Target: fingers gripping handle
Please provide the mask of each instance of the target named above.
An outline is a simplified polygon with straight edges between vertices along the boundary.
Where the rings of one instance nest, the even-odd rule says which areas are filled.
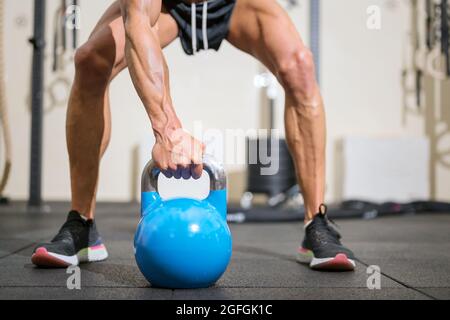
[[[227,186],[226,175],[225,171],[222,165],[210,156],[204,156],[203,163],[204,170],[208,173],[210,180],[210,191],[225,190]],[[141,188],[142,192],[158,192],[158,178],[161,171],[156,165],[154,161],[151,159],[144,169],[141,182]]]

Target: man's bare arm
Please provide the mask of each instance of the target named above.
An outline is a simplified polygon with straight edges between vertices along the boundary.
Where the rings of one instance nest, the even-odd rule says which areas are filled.
[[[175,130],[179,128],[180,124],[168,100],[165,83],[165,73],[164,60],[156,30],[152,27],[151,14],[152,10],[157,10],[158,8],[153,0],[121,0],[121,6],[126,34],[126,57],[128,64],[131,77],[135,87],[147,111],[152,123],[156,135],[162,136],[164,131],[172,129]]]
[[[161,0],[120,0],[126,35],[126,57],[131,78],[139,96],[145,107],[151,122],[156,141],[152,156],[162,170],[167,171],[169,176],[173,175],[178,178],[182,177],[187,178],[192,175],[199,178],[202,170],[201,166],[190,167],[191,163],[200,164],[203,151],[203,145],[181,130],[182,126],[174,110],[170,96],[168,80],[168,69],[163,55],[155,26],[161,9]]]

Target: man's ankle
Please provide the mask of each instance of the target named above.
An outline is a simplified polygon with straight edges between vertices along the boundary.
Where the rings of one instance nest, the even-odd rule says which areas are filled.
[[[92,220],[92,221],[94,220],[93,215],[84,214],[77,210],[73,209],[70,211],[73,212],[79,215],[84,221],[88,221]]]
[[[306,229],[313,221],[313,219],[307,220],[305,218],[304,225],[304,229]]]

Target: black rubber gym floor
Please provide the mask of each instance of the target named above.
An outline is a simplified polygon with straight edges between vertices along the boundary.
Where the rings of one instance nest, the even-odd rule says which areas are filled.
[[[227,272],[214,288],[198,290],[168,290],[151,288],[139,271],[134,261],[132,239],[138,219],[139,206],[126,204],[99,204],[97,222],[110,254],[109,260],[100,263],[81,266],[81,290],[68,290],[66,283],[69,276],[64,269],[52,270],[35,268],[30,262],[30,256],[36,242],[50,239],[65,219],[67,204],[50,204],[51,213],[35,214],[27,212],[24,204],[16,203],[0,207],[0,299],[266,299],[270,300],[283,299],[450,299],[450,214],[389,217],[372,220],[339,220],[338,224],[344,237],[344,243],[353,249],[359,260],[355,273],[332,273],[316,272],[295,262],[295,251],[303,235],[301,223],[239,224],[231,225],[234,243],[233,258]],[[380,290],[368,290],[367,285],[367,269],[368,265],[379,265],[382,273]]]

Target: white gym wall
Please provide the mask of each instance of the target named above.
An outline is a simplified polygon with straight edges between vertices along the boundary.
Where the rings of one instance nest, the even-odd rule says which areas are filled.
[[[408,137],[423,137],[424,129],[420,118],[411,118],[405,127],[402,121],[402,108],[401,71],[404,61],[402,48],[409,23],[409,9],[404,0],[322,0],[322,86],[327,112],[328,129],[327,190],[327,201],[339,200],[342,191],[335,179],[339,174],[335,165],[341,155],[337,150],[338,142],[347,137],[391,138]],[[261,93],[253,86],[253,78],[260,70],[259,65],[250,57],[224,43],[219,54],[200,55],[194,58],[185,56],[177,40],[165,50],[170,68],[173,99],[179,115],[188,130],[192,130],[195,121],[202,120],[205,128],[234,129],[258,128]],[[13,138],[13,168],[6,194],[14,199],[26,199],[28,195],[30,116],[28,98],[30,90],[31,46],[26,42],[32,33],[33,0],[6,0],[6,11],[5,24],[7,97]],[[112,141],[102,165],[98,199],[110,201],[127,201],[134,198],[137,191],[136,182],[140,175],[134,164],[142,162],[136,152],[153,138],[147,118],[130,81],[128,73],[124,71],[111,86],[113,125]],[[68,163],[65,144],[65,108],[58,108],[46,114],[44,140],[43,196],[47,200],[68,200],[70,195]],[[99,17],[111,1],[107,0],[81,0],[82,18],[81,40],[85,40]],[[306,42],[308,42],[308,0],[300,0],[300,7],[290,13]],[[450,201],[450,170],[439,166],[435,198]],[[48,14],[47,83],[55,77],[51,73],[51,46],[53,13],[59,1],[48,1]],[[382,29],[377,31],[369,31],[366,26],[367,15],[366,10],[369,5],[378,5],[382,10]],[[231,179],[232,198],[236,198],[243,191],[243,166],[227,166]],[[278,127],[282,127],[283,100],[279,98]],[[67,73],[69,79],[73,71],[70,66]]]

